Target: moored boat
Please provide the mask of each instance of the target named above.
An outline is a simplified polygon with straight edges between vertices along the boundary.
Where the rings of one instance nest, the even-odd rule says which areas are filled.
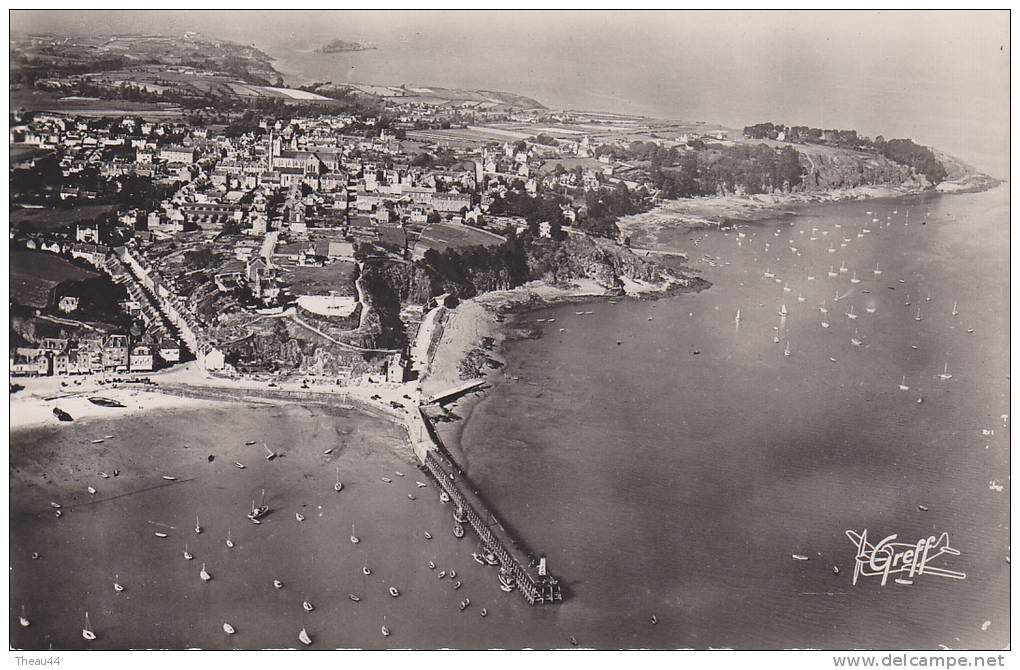
[[[298,638],[303,644],[307,646],[312,644],[312,640],[307,632],[306,628],[303,627],[300,632]]]
[[[453,528],[453,535],[459,539],[464,537],[465,533],[463,526],[457,523]]]

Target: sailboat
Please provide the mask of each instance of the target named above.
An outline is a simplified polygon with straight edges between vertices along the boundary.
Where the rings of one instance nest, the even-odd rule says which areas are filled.
[[[740,309],[738,308],[736,312],[735,319],[735,323],[739,325],[740,319],[741,321]]]
[[[848,268],[845,265],[845,261],[842,261],[838,271],[840,274],[844,274],[848,272]]]
[[[805,302],[805,299],[803,295],[801,294],[799,294],[797,298],[798,303],[801,303]]]
[[[202,563],[202,568],[200,572],[200,577],[202,580],[207,582],[211,580],[212,578],[211,574],[206,570],[206,563]]]
[[[932,298],[930,291],[929,291],[925,299],[927,301],[925,302],[929,302],[933,299]]]
[[[904,303],[905,306],[909,306],[911,305],[910,296],[911,295],[907,294],[906,299]]]
[[[29,627],[30,623],[29,619],[25,616],[25,608],[22,604],[21,610],[21,614],[19,617],[19,624],[23,627]]]
[[[199,518],[196,514],[196,523],[194,529],[196,534],[200,534],[202,531],[202,529],[199,522]]]
[[[824,315],[821,322],[821,326],[826,329],[830,327],[830,324],[826,321]]]
[[[231,635],[235,634],[235,630],[231,624],[224,622],[222,626],[223,630],[227,635]]]
[[[382,626],[381,627],[381,632],[384,637],[388,637],[391,633],[389,628],[385,625],[386,618],[384,614],[384,622]]]
[[[266,458],[267,462],[273,460],[276,456],[276,455],[264,442],[264,449],[265,449],[267,453]]]
[[[920,321],[922,320],[920,307],[919,309],[918,307],[917,313],[914,320],[916,321]]]
[[[307,598],[303,601],[302,605],[303,609],[308,612],[311,612],[315,609],[308,599]]]
[[[228,529],[228,535],[225,541],[228,548],[232,548],[234,547],[234,543],[231,538],[231,532],[229,528]]]
[[[85,615],[85,622],[84,626],[82,630],[82,638],[89,641],[93,641],[97,638],[91,627],[88,613],[86,610]]]
[[[303,644],[307,645],[311,645],[312,641],[307,632],[305,627],[303,627],[300,632],[298,638]]]
[[[880,268],[878,263],[876,263],[876,266],[872,273],[877,276],[878,276],[882,274],[882,270]]]
[[[952,378],[954,376],[948,372],[948,362],[944,366],[944,371],[939,376],[939,380],[947,380]]]
[[[907,391],[910,387],[906,385],[905,380],[905,375],[901,378],[901,382],[899,386],[899,390],[903,391]]]
[[[861,341],[858,337],[858,331],[859,330],[855,329],[854,334],[850,341],[852,345],[860,347],[862,343]]]
[[[353,522],[352,524],[352,528],[350,537],[350,541],[354,544],[359,544],[360,540],[355,534],[355,528]]]
[[[854,312],[854,308],[852,303],[849,311],[846,315],[848,319],[854,320],[858,317],[857,316]]]
[[[826,305],[825,301],[823,298],[823,303],[821,307],[820,308],[820,312],[824,314],[828,313],[828,309]]]
[[[784,282],[783,291],[787,293],[788,293],[792,292],[792,289],[785,283]]]
[[[832,265],[830,265],[830,268],[828,272],[828,276],[831,277],[835,277],[839,274],[834,270]]]
[[[958,302],[954,301],[952,312],[951,311],[952,316],[957,316],[958,314],[957,303]]]
[[[784,351],[784,356],[790,357],[791,353],[790,343],[788,339],[787,338],[786,347]]]
[[[778,313],[779,315],[784,317],[788,315],[788,311],[786,306],[785,303],[783,303]]]
[[[119,593],[124,591],[124,587],[119,582],[119,575],[115,575],[115,580],[113,584],[114,590]]]
[[[333,486],[334,492],[339,492],[342,490],[343,486],[340,480],[339,470],[339,466],[337,466],[337,476],[336,481]]]
[[[855,284],[860,283],[860,279],[856,276],[856,271],[854,271],[850,280],[850,283]]]
[[[183,555],[186,560],[191,560],[193,559],[193,555],[189,552],[187,542],[184,549],[183,554]]]
[[[261,518],[268,514],[269,510],[268,506],[264,504],[265,490],[262,488],[262,499],[259,506],[257,508],[253,498],[252,503],[251,510],[247,516],[247,518],[256,524],[259,524]]]

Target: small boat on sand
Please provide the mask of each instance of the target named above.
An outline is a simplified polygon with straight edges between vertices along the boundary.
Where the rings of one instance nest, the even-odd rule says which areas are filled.
[[[399,477],[405,477],[404,473],[403,473],[399,471],[395,471],[394,474]]]
[[[245,442],[246,447],[247,446],[251,446],[256,444],[257,442],[254,440],[249,440]]]
[[[113,408],[125,408],[126,405],[111,399],[99,396],[89,397],[89,401],[96,405]]]

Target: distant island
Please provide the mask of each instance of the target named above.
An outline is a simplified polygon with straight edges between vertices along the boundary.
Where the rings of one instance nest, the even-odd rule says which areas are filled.
[[[325,44],[316,50],[317,53],[322,53],[327,54],[370,50],[374,50],[375,46],[366,45],[356,42],[339,39],[335,39]]]

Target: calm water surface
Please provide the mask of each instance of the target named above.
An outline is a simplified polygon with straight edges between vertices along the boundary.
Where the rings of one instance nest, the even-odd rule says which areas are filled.
[[[500,386],[478,405],[462,439],[468,473],[528,544],[548,554],[551,568],[567,582],[574,596],[557,609],[522,620],[516,645],[557,646],[572,634],[584,645],[607,647],[1000,647],[1008,644],[1009,460],[1008,301],[1008,189],[988,193],[855,202],[819,206],[769,224],[677,237],[671,245],[716,259],[716,267],[694,263],[714,285],[708,292],[656,301],[560,307],[522,318],[557,318],[540,339],[510,344],[508,375],[518,378]],[[905,586],[867,578],[851,586],[855,548],[843,532],[867,529],[873,539],[897,533],[906,543],[946,531],[961,555],[936,564],[967,573],[962,581],[926,575]],[[946,364],[952,379],[938,380]]]

